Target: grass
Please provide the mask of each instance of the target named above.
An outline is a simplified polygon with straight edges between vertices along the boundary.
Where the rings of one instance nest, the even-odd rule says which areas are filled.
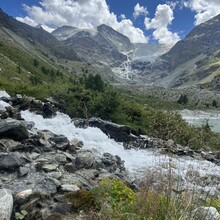
[[[70,193],[65,196],[65,201],[74,205],[80,201],[80,197],[79,195],[76,199],[75,194],[82,195],[83,204],[91,204],[85,208],[79,209],[77,212],[84,211],[84,214],[88,215],[86,219],[91,220],[168,220],[198,220],[205,219],[206,215],[205,213],[201,218],[196,218],[194,210],[197,208],[203,206],[209,207],[211,206],[216,207],[218,211],[219,209],[220,200],[213,197],[209,197],[208,193],[206,194],[204,200],[201,199],[201,195],[196,186],[193,188],[187,187],[183,190],[174,190],[180,182],[172,173],[172,167],[169,166],[166,173],[154,170],[148,171],[146,175],[139,183],[135,191],[133,190],[126,185],[126,183],[121,180],[113,178],[114,179],[105,178],[101,180],[98,186],[86,193],[81,190],[75,193]],[[85,194],[90,195],[85,197]]]

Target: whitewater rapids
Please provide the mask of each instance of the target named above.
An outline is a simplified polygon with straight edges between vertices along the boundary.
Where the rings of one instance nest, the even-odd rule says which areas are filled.
[[[135,176],[144,174],[148,169],[167,169],[168,164],[172,163],[172,172],[178,175],[180,175],[184,178],[188,170],[194,170],[199,172],[200,176],[212,175],[216,175],[220,176],[220,170],[219,166],[205,160],[198,160],[188,157],[183,157],[163,155],[159,153],[156,149],[139,150],[131,149],[128,150],[124,148],[122,143],[118,143],[111,139],[99,129],[94,127],[89,127],[85,129],[75,127],[71,119],[68,115],[61,113],[57,113],[57,115],[50,119],[45,119],[41,116],[27,110],[21,112],[22,117],[27,121],[33,121],[35,124],[35,128],[42,130],[48,130],[56,134],[65,135],[70,141],[74,139],[78,139],[84,143],[84,149],[95,149],[101,154],[107,152],[113,155],[117,155],[121,157],[121,159],[125,161],[125,167],[131,174]]]

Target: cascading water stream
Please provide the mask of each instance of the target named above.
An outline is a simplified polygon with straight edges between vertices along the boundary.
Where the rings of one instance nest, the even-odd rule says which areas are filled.
[[[69,116],[62,113],[58,113],[54,118],[50,119],[44,119],[41,115],[37,115],[34,113],[32,113],[27,110],[21,112],[23,118],[27,121],[33,121],[35,124],[35,128],[42,130],[48,130],[56,134],[61,134],[66,136],[70,141],[73,139],[77,139],[83,142],[85,149],[94,149],[98,150],[101,154],[107,152],[113,155],[117,155],[121,157],[121,159],[125,161],[125,166],[128,171],[132,174],[136,176],[141,175],[148,169],[167,169],[167,165],[172,162],[173,166],[173,172],[180,175],[184,178],[188,170],[195,170],[199,172],[200,176],[204,176],[208,174],[220,175],[220,171],[219,166],[204,160],[198,160],[187,157],[172,157],[165,155],[160,154],[157,150],[147,149],[149,150],[134,150],[136,149],[125,150],[122,144],[118,143],[111,139],[99,129],[93,127],[89,127],[85,129],[75,127],[71,120]]]

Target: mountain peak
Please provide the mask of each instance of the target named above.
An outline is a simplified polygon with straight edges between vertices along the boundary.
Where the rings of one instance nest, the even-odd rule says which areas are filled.
[[[42,29],[44,30],[43,26],[41,25],[43,24],[39,24],[35,26],[35,28]]]
[[[100,24],[102,25],[97,26],[97,29],[110,29],[115,30],[113,28],[105,24]]]

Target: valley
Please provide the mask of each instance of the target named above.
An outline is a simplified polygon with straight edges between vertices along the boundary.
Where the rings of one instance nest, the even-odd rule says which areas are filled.
[[[183,39],[177,42],[173,47],[161,44],[132,43],[128,37],[103,23],[94,28],[80,28],[65,25],[57,28],[51,33],[45,31],[41,25],[33,27],[18,21],[0,9],[0,219],[9,220],[23,219],[28,220],[104,220],[108,219],[121,220],[142,220],[149,215],[148,219],[163,220],[167,219],[184,220],[220,220],[220,214],[220,144],[220,15],[197,26]]]

